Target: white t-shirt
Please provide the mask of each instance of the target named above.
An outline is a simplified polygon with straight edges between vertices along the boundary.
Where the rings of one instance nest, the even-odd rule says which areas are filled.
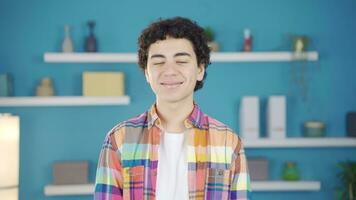
[[[157,176],[156,200],[185,200],[189,199],[188,186],[188,163],[186,157],[186,146],[184,140],[184,133],[172,133],[166,132],[161,135],[161,140],[158,157],[159,159],[158,163]]]

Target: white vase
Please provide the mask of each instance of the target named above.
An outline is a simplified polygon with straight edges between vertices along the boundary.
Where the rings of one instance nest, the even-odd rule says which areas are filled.
[[[66,53],[74,52],[73,51],[73,46],[72,41],[70,37],[69,30],[70,29],[68,25],[65,25],[64,28],[65,33],[65,37],[62,44],[62,51]]]

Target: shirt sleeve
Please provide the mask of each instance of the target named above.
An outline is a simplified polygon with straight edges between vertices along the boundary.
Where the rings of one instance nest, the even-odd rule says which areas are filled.
[[[248,168],[247,162],[243,145],[240,138],[238,137],[237,136],[237,141],[233,155],[232,168],[231,170],[233,174],[231,182],[230,191],[230,199],[233,200],[250,200],[252,195],[251,190],[250,178]]]
[[[122,200],[123,198],[122,187],[123,189],[122,167],[120,159],[120,153],[116,143],[114,135],[115,133],[111,134],[109,133],[106,137],[100,153],[100,155],[97,168],[95,184],[94,200]]]

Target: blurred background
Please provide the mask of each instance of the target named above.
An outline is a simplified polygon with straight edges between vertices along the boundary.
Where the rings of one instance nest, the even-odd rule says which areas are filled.
[[[244,46],[244,30],[249,28],[252,39],[252,52],[293,51],[293,37],[302,35],[309,39],[305,50],[318,52],[318,60],[291,62],[213,62],[207,69],[208,74],[204,87],[194,95],[202,111],[228,125],[238,133],[240,132],[239,118],[241,98],[245,96],[255,96],[259,97],[260,129],[261,138],[266,135],[267,126],[266,113],[268,96],[281,95],[286,97],[286,137],[303,137],[303,122],[314,120],[321,121],[325,126],[324,137],[348,137],[346,121],[347,113],[356,111],[355,57],[356,33],[356,2],[352,0],[335,1],[309,0],[290,1],[276,0],[269,1],[245,0],[165,1],[159,0],[149,1],[107,0],[99,1],[89,0],[63,1],[34,0],[30,1],[12,0],[0,0],[0,74],[6,74],[12,78],[12,97],[36,96],[36,89],[44,77],[50,77],[56,96],[82,96],[82,74],[87,71],[116,71],[123,72],[125,77],[125,93],[130,99],[129,103],[124,105],[84,106],[10,106],[0,105],[0,113],[12,113],[20,118],[19,199],[44,199],[83,200],[92,199],[91,195],[45,195],[44,188],[54,182],[54,163],[67,161],[85,161],[89,162],[88,173],[88,182],[93,183],[100,150],[106,134],[115,124],[144,112],[154,103],[154,95],[137,65],[133,62],[109,63],[44,62],[45,52],[62,52],[62,44],[65,37],[64,26],[69,24],[69,32],[74,52],[85,52],[86,39],[89,34],[88,21],[95,21],[94,33],[97,43],[97,51],[104,53],[136,53],[138,36],[145,26],[158,19],[178,16],[187,17],[198,22],[202,27],[210,27],[214,32],[214,39],[219,45],[219,52],[240,52]],[[334,199],[336,188],[343,185],[339,178],[337,164],[347,160],[356,160],[356,144],[350,146],[345,145],[314,147],[254,148],[246,145],[246,153],[249,158],[260,157],[268,160],[268,180],[282,180],[285,162],[292,161],[297,165],[300,180],[311,180],[320,183],[320,189],[301,191],[293,190],[257,191],[253,192],[253,199],[259,200],[306,199]],[[292,78],[299,75],[303,77],[303,84],[298,83]]]

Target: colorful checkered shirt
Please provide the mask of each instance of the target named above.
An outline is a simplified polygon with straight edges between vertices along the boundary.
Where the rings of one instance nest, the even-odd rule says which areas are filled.
[[[154,200],[156,189],[158,158],[158,148],[160,144],[160,136],[164,131],[161,125],[161,121],[158,116],[155,103],[150,110],[138,116],[118,124],[107,134],[105,141],[102,147],[97,169],[94,200],[134,200]],[[188,164],[188,187],[190,200],[207,199],[225,200],[229,199],[244,200],[250,199],[251,192],[250,179],[244,149],[240,138],[227,126],[203,113],[194,102],[194,108],[189,117],[183,122],[188,131],[187,137],[188,143],[188,150],[187,154]]]

